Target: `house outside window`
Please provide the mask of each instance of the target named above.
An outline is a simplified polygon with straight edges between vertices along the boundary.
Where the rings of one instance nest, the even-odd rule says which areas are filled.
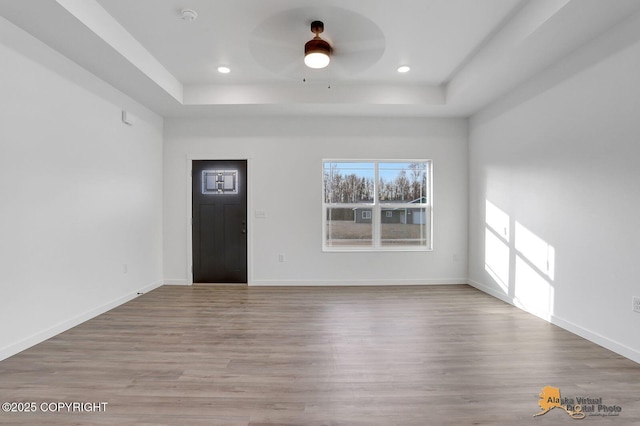
[[[431,200],[432,168],[430,160],[323,160],[323,251],[426,251],[432,249],[431,213],[432,209]]]

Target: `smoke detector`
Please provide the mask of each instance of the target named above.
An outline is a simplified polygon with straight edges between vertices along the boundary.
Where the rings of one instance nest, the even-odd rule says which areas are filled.
[[[182,10],[181,11],[181,19],[188,22],[191,22],[197,19],[198,15],[194,10],[188,9],[184,9]]]

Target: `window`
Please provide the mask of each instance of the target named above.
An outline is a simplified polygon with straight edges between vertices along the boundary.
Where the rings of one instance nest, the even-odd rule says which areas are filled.
[[[202,170],[202,194],[238,194],[238,170]]]
[[[431,250],[431,162],[427,160],[323,160],[323,251],[414,250]]]

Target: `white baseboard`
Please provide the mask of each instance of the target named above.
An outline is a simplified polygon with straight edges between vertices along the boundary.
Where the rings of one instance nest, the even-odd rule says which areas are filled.
[[[627,358],[637,363],[640,363],[640,352],[637,351],[625,345],[608,338],[590,330],[584,328],[576,324],[549,313],[545,316],[535,312],[531,312],[516,304],[509,296],[479,282],[469,279],[468,284],[483,292],[488,294],[516,307],[550,322],[555,325],[618,354]]]
[[[640,353],[629,347],[599,334],[583,328],[571,322],[555,316],[552,316],[551,323],[575,334],[614,352],[635,362],[640,364]]]
[[[468,280],[468,284],[473,287],[496,298],[514,306],[516,306],[511,299],[506,294],[499,292],[492,288],[481,283],[472,280]]]
[[[247,285],[252,286],[398,286],[421,285],[443,285],[466,284],[468,280],[460,279],[410,280],[385,279],[375,280],[368,279],[358,280],[254,280]]]
[[[143,287],[138,290],[125,295],[84,313],[68,319],[39,332],[14,343],[8,345],[0,349],[0,361],[19,353],[54,336],[72,328],[88,320],[104,313],[137,297],[141,293],[145,293],[163,285],[162,281],[157,281]]]

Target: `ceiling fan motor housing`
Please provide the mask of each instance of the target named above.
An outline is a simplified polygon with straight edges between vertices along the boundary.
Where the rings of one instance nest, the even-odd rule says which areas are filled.
[[[316,36],[324,31],[324,25],[322,21],[313,21],[311,24],[311,32],[312,32],[317,35]]]

